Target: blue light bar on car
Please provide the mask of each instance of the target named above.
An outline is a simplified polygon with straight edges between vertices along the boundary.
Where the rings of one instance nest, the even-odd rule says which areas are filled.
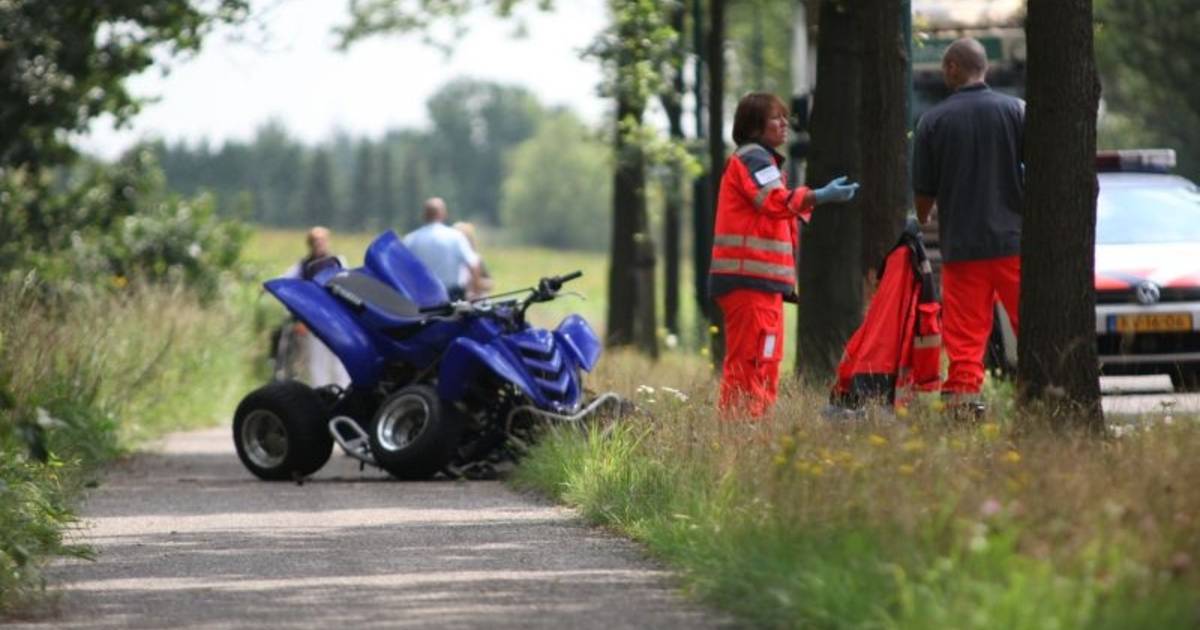
[[[1097,170],[1103,172],[1122,172],[1167,173],[1176,166],[1176,152],[1172,149],[1138,149],[1134,150],[1109,150],[1097,152],[1096,163]]]

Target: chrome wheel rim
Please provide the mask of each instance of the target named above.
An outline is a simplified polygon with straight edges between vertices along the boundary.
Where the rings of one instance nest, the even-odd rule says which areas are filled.
[[[382,409],[375,429],[377,441],[381,447],[388,451],[399,451],[414,443],[428,427],[430,423],[431,410],[425,400],[415,395],[401,396],[390,402]]]
[[[286,458],[288,449],[288,437],[284,423],[278,415],[265,409],[257,409],[248,414],[242,426],[241,436],[244,450],[250,461],[261,468],[268,469],[280,466]]]

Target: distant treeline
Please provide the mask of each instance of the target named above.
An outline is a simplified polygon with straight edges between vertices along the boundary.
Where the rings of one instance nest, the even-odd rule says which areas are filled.
[[[548,203],[572,203],[558,214],[599,213],[601,235],[606,233],[608,177],[591,169],[605,165],[607,146],[570,113],[547,109],[526,89],[470,80],[456,80],[439,89],[427,102],[431,125],[428,130],[394,130],[377,139],[356,138],[341,134],[315,146],[305,145],[276,120],[263,124],[250,141],[230,141],[215,147],[209,143],[157,142],[147,145],[160,162],[171,190],[187,195],[206,191],[213,195],[219,213],[271,226],[296,227],[319,224],[350,230],[408,229],[418,224],[422,200],[434,195],[445,197],[453,215],[498,227],[526,215],[545,218]],[[510,154],[524,143],[560,146],[549,158],[560,152],[565,157],[561,163],[510,159]],[[603,246],[606,241],[593,231],[587,236],[594,241],[580,244],[561,234],[531,235],[527,240],[550,246]],[[504,184],[508,176],[531,180],[535,190],[512,194],[505,207]],[[537,190],[538,182],[554,176],[554,190],[560,190],[564,179],[577,183],[563,194]],[[568,154],[586,152],[582,159],[570,160]],[[525,152],[548,153],[530,146]],[[514,167],[532,172],[513,172]],[[564,168],[582,173],[563,173]]]

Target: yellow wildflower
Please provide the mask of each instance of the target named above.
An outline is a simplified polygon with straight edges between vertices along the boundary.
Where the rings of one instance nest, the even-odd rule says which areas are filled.
[[[113,286],[118,289],[123,289],[127,285],[128,281],[124,276],[120,275],[113,275],[111,281]]]
[[[907,464],[903,464],[898,467],[898,473],[906,476],[911,475],[915,472],[915,468],[911,465]]]
[[[1021,462],[1021,457],[1019,453],[1015,450],[1008,450],[1003,456],[1004,461],[1014,464]]]
[[[868,437],[868,442],[872,445],[878,447],[882,447],[888,443],[887,439],[877,434],[870,434]]]
[[[983,436],[988,439],[993,439],[999,435],[999,425],[995,423],[990,422],[982,425],[980,429]]]
[[[719,333],[719,327],[715,325],[710,325],[709,330],[710,335],[715,335]]]
[[[906,452],[918,452],[924,449],[925,445],[921,439],[917,438],[906,440],[902,445],[902,450]]]

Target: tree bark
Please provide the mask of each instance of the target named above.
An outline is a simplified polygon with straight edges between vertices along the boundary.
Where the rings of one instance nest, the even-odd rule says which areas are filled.
[[[908,149],[906,102],[908,87],[906,79],[907,47],[902,29],[902,11],[907,3],[897,0],[880,0],[863,12],[863,39],[864,47],[860,136],[863,150],[860,194],[862,214],[861,265],[866,280],[867,296],[874,291],[878,266],[897,241],[909,206]]]
[[[1026,28],[1029,55],[1025,141],[1026,191],[1023,208],[1022,257],[1018,382],[1021,404],[1048,413],[1057,427],[1077,426],[1101,433],[1104,425],[1099,393],[1095,322],[1094,261],[1097,184],[1095,171],[1096,119],[1100,87],[1094,61],[1092,5],[1091,0],[1030,0]]]
[[[861,321],[862,301],[862,217],[859,200],[817,209],[810,224],[804,228],[800,252],[796,374],[814,382],[824,382],[833,373],[846,341]],[[811,151],[806,173],[809,187],[821,186],[837,175],[855,176],[862,171],[859,128],[862,88],[862,9],[853,3],[824,0],[820,5],[817,76],[811,122]]]
[[[633,345],[650,357],[657,357],[657,343],[655,326],[654,251],[647,218],[645,195],[645,157],[640,145],[627,142],[618,127],[615,139],[617,162],[614,175],[613,204],[613,225],[609,281],[609,295],[606,339],[609,346]],[[618,97],[617,122],[630,119],[640,123],[643,108],[627,99]]]
[[[702,333],[701,340],[705,338],[714,309],[708,291],[707,279],[711,255],[711,241],[713,233],[713,195],[711,191],[711,168],[707,168],[703,174],[693,180],[692,253],[694,291],[699,313],[703,315],[699,320]],[[692,44],[696,58],[694,68],[693,87],[696,104],[694,115],[695,133],[698,141],[707,137],[705,110],[705,74],[707,67],[707,54],[704,35],[704,0],[692,0]],[[702,154],[699,159],[705,161]]]
[[[703,253],[705,260],[704,274],[707,279],[715,220],[716,201],[726,158],[726,147],[724,139],[724,101],[725,71],[724,48],[726,21],[726,0],[710,0],[709,11],[710,20],[708,36],[706,41],[708,69],[708,96],[709,184],[706,191],[709,196],[708,212],[704,227],[706,238]],[[723,361],[725,342],[723,319],[720,309],[711,304],[710,295],[709,317],[717,332],[710,337],[710,346],[714,364],[719,368]]]
[[[672,163],[667,177],[664,210],[663,233],[664,281],[664,325],[668,332],[677,335],[679,331],[679,312],[681,240],[683,193],[683,177],[681,165]],[[668,119],[670,136],[676,143],[684,140],[682,102],[685,89],[683,71],[684,50],[682,37],[685,24],[685,6],[681,2],[671,9],[671,25],[678,37],[670,64],[671,86],[662,96],[661,100]]]

